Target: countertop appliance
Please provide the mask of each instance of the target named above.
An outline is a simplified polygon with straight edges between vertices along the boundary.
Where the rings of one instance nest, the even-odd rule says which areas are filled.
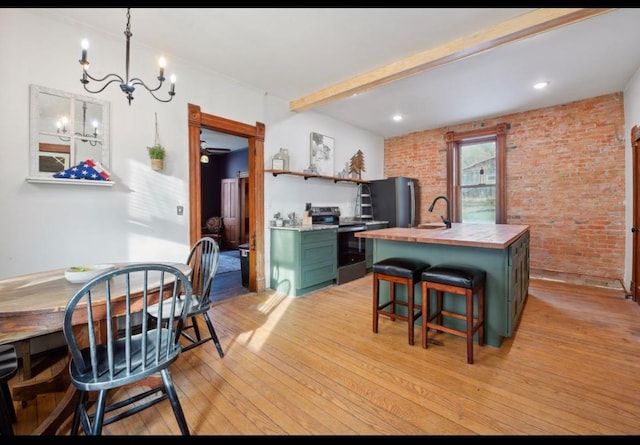
[[[365,253],[366,240],[355,237],[355,233],[366,230],[366,225],[364,221],[359,221],[352,218],[340,218],[340,209],[336,206],[329,206],[325,207],[311,207],[310,212],[313,224],[334,225],[338,225],[337,256],[337,276],[336,280],[337,284],[342,284],[364,276],[366,275],[366,251]]]
[[[376,180],[371,181],[369,185],[371,192],[371,199],[374,219],[388,221],[388,227],[403,227],[408,228],[417,226],[417,221],[416,217],[417,213],[418,193],[418,180],[406,177],[391,177],[386,179]]]

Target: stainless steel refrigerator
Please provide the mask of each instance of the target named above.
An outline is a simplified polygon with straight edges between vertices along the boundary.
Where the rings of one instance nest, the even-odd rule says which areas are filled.
[[[369,184],[371,193],[371,200],[373,212],[373,219],[377,221],[388,221],[388,227],[416,227],[418,223],[417,221],[418,183],[416,179],[405,177],[392,177],[386,179],[378,180],[374,180]]]

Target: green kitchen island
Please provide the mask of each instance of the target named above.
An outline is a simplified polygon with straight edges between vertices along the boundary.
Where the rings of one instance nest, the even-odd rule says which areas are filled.
[[[486,271],[485,304],[485,343],[498,348],[505,337],[509,337],[513,334],[527,297],[529,282],[529,225],[453,223],[449,230],[442,225],[423,225],[416,228],[390,228],[358,232],[355,237],[373,239],[373,258],[375,262],[391,257],[415,258],[426,261],[433,266],[446,263],[478,267]],[[464,313],[464,298],[447,298],[445,309]],[[388,298],[389,288],[387,283],[382,282],[380,286],[381,299]],[[397,296],[406,300],[406,290],[399,286]],[[416,288],[416,302],[420,305],[421,289]],[[451,326],[461,327],[459,320],[450,320]],[[423,323],[421,317],[417,323]]]

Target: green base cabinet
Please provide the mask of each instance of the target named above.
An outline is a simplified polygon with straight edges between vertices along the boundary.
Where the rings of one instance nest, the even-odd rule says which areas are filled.
[[[311,230],[280,229],[272,227],[270,250],[271,254],[270,269],[270,288],[290,296],[299,296],[335,283],[337,272],[337,229]]]
[[[374,239],[374,262],[394,256],[421,259],[433,265],[448,263],[479,267],[487,272],[485,291],[485,344],[499,347],[505,337],[511,337],[516,327],[527,297],[529,285],[529,243],[530,235],[528,231],[504,249],[485,248]],[[464,298],[445,298],[444,309],[464,314]],[[381,298],[388,298],[389,289],[386,283],[381,283],[380,290]],[[451,327],[465,329],[462,321],[453,319],[448,321]],[[400,285],[397,289],[397,298],[406,300],[406,291]],[[415,288],[416,303],[419,303],[422,295],[421,287],[418,283]],[[435,307],[435,295],[432,294],[430,307]],[[478,313],[474,298],[474,314]],[[422,317],[415,323],[421,325]],[[399,313],[405,308],[400,307]]]
[[[365,241],[366,242],[365,247],[365,251],[366,271],[369,272],[372,270],[373,260],[373,239],[366,238]],[[386,223],[372,223],[366,225],[366,230],[371,231],[369,230],[374,230],[387,228],[388,224]]]

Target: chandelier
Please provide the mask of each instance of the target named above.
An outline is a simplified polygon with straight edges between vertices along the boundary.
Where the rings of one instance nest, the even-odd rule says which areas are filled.
[[[90,145],[94,147],[98,144],[102,145],[102,141],[84,139],[87,138],[92,138],[96,139],[98,136],[97,127],[98,129],[98,123],[95,119],[92,123],[93,133],[86,133],[86,118],[87,106],[86,102],[83,102],[83,109],[82,132],[74,132],[74,136],[80,136],[82,142],[89,142]],[[57,132],[59,134],[66,134],[68,130],[66,126],[68,122],[68,118],[64,115],[61,119],[56,122]],[[59,139],[65,142],[69,142],[71,138],[67,136],[58,136]]]
[[[126,28],[124,33],[126,37],[126,71],[124,80],[120,75],[111,73],[100,79],[95,78],[88,73],[89,65],[87,58],[87,53],[89,42],[85,38],[82,42],[82,55],[79,61],[83,70],[83,75],[80,81],[87,92],[94,94],[102,92],[111,83],[118,82],[121,90],[125,92],[130,106],[133,99],[133,93],[137,85],[141,85],[157,100],[161,102],[170,102],[175,94],[175,74],[170,77],[171,86],[168,95],[168,99],[162,99],[153,94],[160,89],[165,81],[164,72],[166,61],[162,56],[159,61],[160,69],[158,78],[159,84],[154,88],[149,88],[140,78],[129,78],[130,55],[130,41],[132,34],[130,30],[130,8],[127,8],[127,21]],[[100,89],[93,91],[88,88],[89,79],[96,82],[107,82]]]

